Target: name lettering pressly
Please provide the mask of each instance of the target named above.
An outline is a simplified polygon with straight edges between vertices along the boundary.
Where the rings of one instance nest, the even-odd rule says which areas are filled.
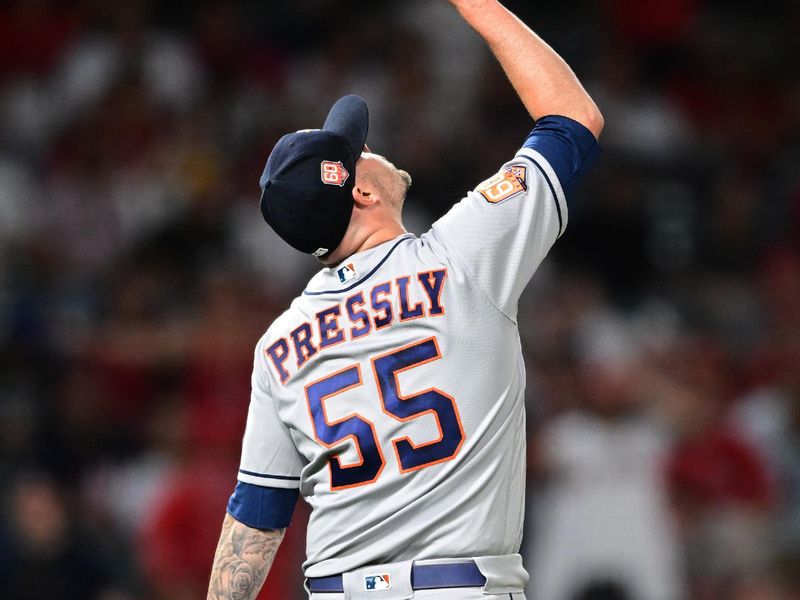
[[[446,314],[442,301],[442,294],[447,275],[446,268],[402,276],[364,288],[351,294],[341,301],[333,304],[316,313],[314,319],[301,323],[267,347],[266,354],[281,383],[286,383],[291,376],[289,369],[293,366],[299,371],[312,357],[330,347],[348,341],[353,341],[394,324],[424,317],[436,317]]]

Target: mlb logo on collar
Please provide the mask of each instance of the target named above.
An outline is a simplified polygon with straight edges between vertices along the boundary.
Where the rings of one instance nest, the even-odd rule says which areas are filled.
[[[345,283],[353,279],[356,275],[356,271],[353,263],[349,263],[341,267],[337,271],[337,273],[341,283]]]
[[[373,575],[365,576],[365,591],[378,591],[391,589],[390,577],[389,574],[381,574],[379,575]]]

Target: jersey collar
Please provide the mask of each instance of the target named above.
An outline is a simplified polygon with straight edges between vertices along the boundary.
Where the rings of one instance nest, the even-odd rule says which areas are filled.
[[[335,266],[325,268],[319,271],[310,281],[303,294],[307,296],[342,293],[355,288],[370,279],[391,255],[395,249],[407,240],[415,239],[415,235],[411,233],[404,233],[392,239],[352,255],[342,261]]]

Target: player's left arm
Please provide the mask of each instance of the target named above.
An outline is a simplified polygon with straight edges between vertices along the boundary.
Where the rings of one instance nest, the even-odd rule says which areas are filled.
[[[212,568],[207,600],[255,600],[271,567],[278,548],[284,536],[285,529],[273,530],[263,530],[250,527],[238,521],[228,513],[225,517]]]
[[[297,500],[302,462],[286,425],[282,423],[273,400],[267,374],[265,345],[267,336],[263,336],[255,348],[251,399],[243,443],[242,459],[234,491],[228,502],[227,511],[213,562],[207,600],[252,600],[257,596],[266,578],[291,517]]]
[[[450,0],[464,19],[485,41],[502,67],[524,106],[534,120],[550,115],[557,115],[569,118],[584,126],[598,140],[604,125],[603,116],[570,67],[552,48],[497,0]]]
[[[445,247],[448,257],[453,257],[493,304],[510,319],[515,320],[519,297],[541,262],[565,229],[568,221],[568,200],[601,151],[597,141],[604,124],[602,115],[567,63],[534,32],[496,0],[450,0],[464,19],[484,39],[504,70],[523,104],[535,122],[534,128],[514,158],[508,162],[492,177],[482,183],[433,225],[430,238]]]

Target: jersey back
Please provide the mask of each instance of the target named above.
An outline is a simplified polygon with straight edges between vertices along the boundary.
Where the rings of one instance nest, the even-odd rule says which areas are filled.
[[[256,347],[252,395],[238,481],[257,486],[298,489],[312,508],[308,529],[306,577],[339,574],[365,565],[416,559],[479,556],[516,553],[521,542],[525,480],[525,374],[516,320],[516,306],[520,293],[566,224],[567,208],[560,174],[534,145],[524,148],[494,176],[477,187],[419,238],[406,234],[348,258],[343,264],[321,270],[285,313],[275,321]]]

